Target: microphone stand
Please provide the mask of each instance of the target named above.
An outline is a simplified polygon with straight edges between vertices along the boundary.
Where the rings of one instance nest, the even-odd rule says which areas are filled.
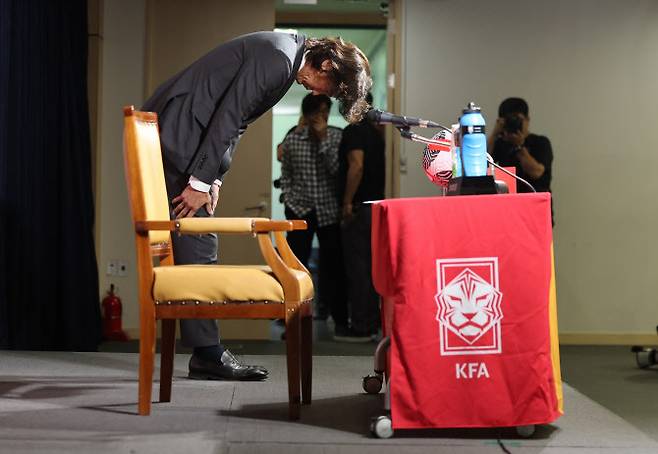
[[[446,144],[417,134],[411,131],[409,126],[396,126],[400,133],[401,137],[414,142],[433,145],[442,146]],[[532,192],[536,192],[533,186],[526,180],[506,170],[494,162],[490,154],[487,153],[487,162],[493,167],[498,169],[519,181],[532,190]],[[491,189],[487,188],[483,190],[482,188],[473,189],[476,192],[464,191],[464,193],[491,193]],[[480,177],[469,177],[472,179],[482,178]],[[450,131],[450,129],[443,127],[440,128]],[[457,189],[457,192],[461,192],[461,189]],[[460,183],[463,177],[459,179]]]
[[[446,144],[438,141],[421,136],[411,131],[409,126],[396,126],[400,133],[402,137],[415,142],[426,144],[442,146]],[[446,130],[450,132],[450,129],[441,127]]]
[[[411,131],[409,126],[396,126],[400,133],[401,137],[405,138],[411,141],[425,144],[441,146],[445,146],[445,143],[438,142],[438,141],[421,136]],[[442,195],[445,196],[448,190],[444,187],[442,189]],[[442,126],[440,127],[450,132],[451,130]]]

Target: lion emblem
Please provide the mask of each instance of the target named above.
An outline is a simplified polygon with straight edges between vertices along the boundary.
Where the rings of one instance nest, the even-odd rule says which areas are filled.
[[[472,345],[497,323],[503,318],[500,306],[502,294],[488,282],[466,267],[462,272],[443,288],[436,296],[438,308],[436,319],[447,328],[468,344]]]

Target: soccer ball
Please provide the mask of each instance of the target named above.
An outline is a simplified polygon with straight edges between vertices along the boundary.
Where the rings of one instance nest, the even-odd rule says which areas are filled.
[[[431,138],[441,144],[426,144],[423,155],[423,169],[429,180],[436,185],[443,188],[447,187],[453,173],[453,165],[454,145],[453,134],[450,131],[442,130]]]

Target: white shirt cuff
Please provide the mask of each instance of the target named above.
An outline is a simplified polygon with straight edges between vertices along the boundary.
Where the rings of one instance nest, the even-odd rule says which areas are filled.
[[[201,192],[209,192],[211,187],[211,186],[195,177],[191,175],[188,181],[189,185],[194,189]],[[215,179],[212,184],[221,187],[222,181],[218,179]]]
[[[188,183],[194,190],[201,192],[207,193],[210,191],[211,185],[208,184],[200,180],[193,176],[190,176]]]

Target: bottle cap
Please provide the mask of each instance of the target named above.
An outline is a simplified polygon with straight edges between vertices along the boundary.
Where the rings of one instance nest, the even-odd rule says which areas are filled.
[[[481,108],[478,106],[476,106],[474,102],[469,102],[467,105],[467,106],[463,111],[464,114],[473,113],[479,113],[481,112]]]

